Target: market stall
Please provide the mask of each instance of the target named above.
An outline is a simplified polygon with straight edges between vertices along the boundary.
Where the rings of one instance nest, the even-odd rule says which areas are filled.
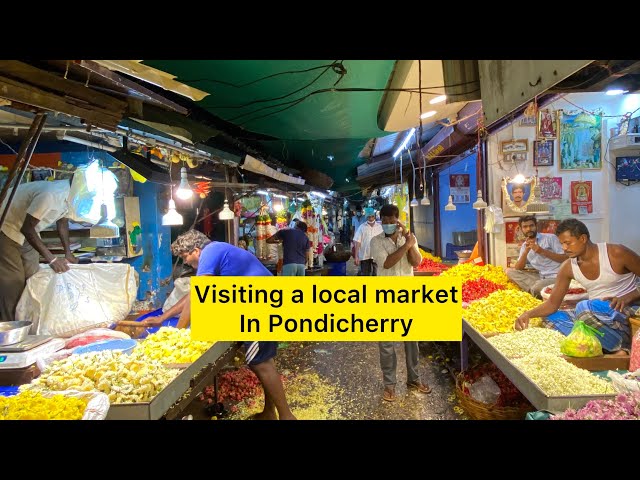
[[[216,374],[235,357],[241,344],[237,342],[205,342],[191,341],[189,331],[164,327],[142,340],[122,340],[129,336],[118,331],[109,336],[104,329],[93,330],[68,339],[28,336],[19,342],[0,346],[0,384],[17,386],[4,395],[16,395],[18,391],[46,395],[61,391],[100,392],[111,405],[106,419],[172,419],[177,417],[207,385],[216,384]],[[5,332],[0,340],[12,342]]]
[[[571,357],[564,355],[561,346],[566,337],[555,330],[542,327],[542,319],[532,319],[528,330],[514,331],[514,320],[522,313],[542,303],[509,281],[501,267],[463,264],[451,268],[441,275],[460,277],[463,285],[463,336],[461,344],[461,369],[464,373],[469,367],[469,342],[473,342],[508,379],[536,409],[559,413],[571,408],[576,409],[586,405],[593,400],[613,399],[616,394],[611,383],[590,372],[601,370],[628,369],[629,357],[622,355],[604,355],[588,358]]]

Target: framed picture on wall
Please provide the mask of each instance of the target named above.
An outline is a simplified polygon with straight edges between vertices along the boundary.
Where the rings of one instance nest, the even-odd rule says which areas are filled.
[[[517,183],[512,178],[504,177],[502,181],[502,191],[503,199],[502,206],[504,217],[515,216],[520,216],[526,212],[529,203],[534,198],[531,194],[536,184],[536,177],[525,178],[525,182]]]
[[[534,166],[554,166],[554,140],[538,140],[534,141],[533,152],[533,162]]]
[[[528,152],[528,139],[517,139],[519,140],[511,139],[513,140],[501,141],[501,154],[507,154],[521,152]]]
[[[548,109],[543,109],[538,111],[537,137],[541,139],[553,139],[557,138],[558,132],[558,125],[556,112],[552,111]]]
[[[523,162],[527,160],[527,152],[512,152],[514,153],[510,153],[504,154],[504,161],[507,162]]]
[[[582,111],[574,114],[560,113],[560,135],[559,139],[560,169],[567,170],[600,169],[602,165],[601,154],[601,136],[602,116]]]

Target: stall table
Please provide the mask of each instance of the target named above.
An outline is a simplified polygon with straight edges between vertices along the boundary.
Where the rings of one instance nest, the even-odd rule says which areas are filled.
[[[214,383],[218,371],[232,360],[240,346],[242,342],[217,342],[192,363],[181,367],[182,371],[174,380],[149,402],[121,404],[112,404],[107,415],[107,420],[154,420],[163,418],[168,419],[176,418],[180,413],[200,392],[206,385]]]
[[[554,413],[560,413],[569,408],[577,409],[583,407],[591,400],[614,399],[616,394],[551,397],[544,392],[528,377],[500,352],[476,329],[463,319],[463,338],[461,344],[461,370],[466,370],[468,366],[468,344],[469,340],[473,341],[535,407],[539,410],[544,410]]]

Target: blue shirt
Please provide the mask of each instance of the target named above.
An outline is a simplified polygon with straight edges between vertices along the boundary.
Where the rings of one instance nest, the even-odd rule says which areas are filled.
[[[225,242],[212,242],[203,249],[200,255],[197,275],[224,276],[272,276],[271,272],[260,262],[260,260],[248,251]]]
[[[283,265],[292,264],[306,264],[306,257],[307,251],[311,246],[307,235],[296,227],[295,229],[286,229],[278,231],[275,235],[275,237],[283,241]]]
[[[354,228],[354,234],[358,229],[359,227],[367,222],[367,217],[363,215],[359,217],[355,215],[352,218],[352,225]]]
[[[540,273],[541,279],[552,278],[556,277],[561,264],[531,250],[527,255],[527,262]],[[542,248],[549,251],[560,254],[564,253],[561,245],[556,235],[544,233],[538,233],[536,236],[536,243]],[[526,247],[526,243],[522,244],[520,252],[521,256]]]

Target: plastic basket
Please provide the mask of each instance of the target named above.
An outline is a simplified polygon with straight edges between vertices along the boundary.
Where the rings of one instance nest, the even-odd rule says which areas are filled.
[[[325,266],[329,267],[328,268],[328,276],[346,276],[346,262],[325,262]]]
[[[485,404],[477,401],[465,394],[462,388],[463,377],[461,373],[456,376],[456,395],[462,407],[469,416],[471,418],[475,420],[524,420],[527,413],[531,411],[532,407],[527,406],[523,407],[508,407]]]
[[[127,354],[131,353],[137,344],[136,340],[128,339],[117,339],[113,340],[108,340],[97,342],[83,346],[78,347],[73,350],[73,354],[85,354],[91,352],[95,352],[107,350],[112,350],[121,352]]]

